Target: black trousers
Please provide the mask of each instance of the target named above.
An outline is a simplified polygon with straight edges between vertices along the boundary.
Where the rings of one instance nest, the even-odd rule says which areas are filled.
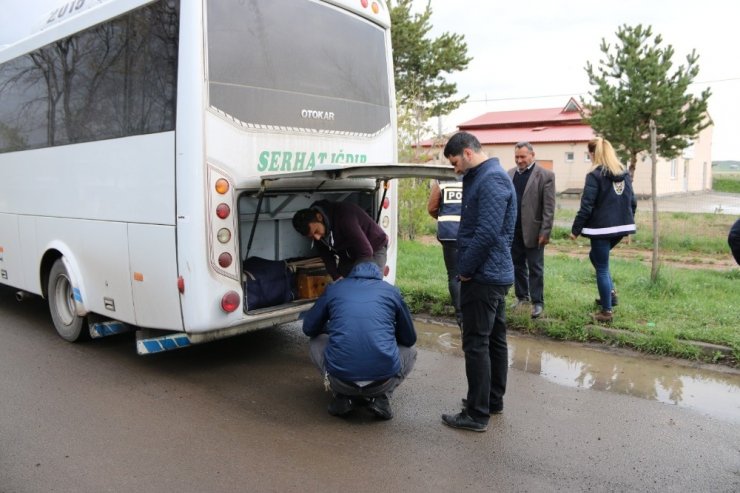
[[[520,300],[531,300],[531,303],[544,304],[544,246],[535,248],[529,248],[525,247],[521,231],[517,231],[514,236],[511,251],[512,258],[515,270],[515,295]]]
[[[487,424],[490,411],[503,408],[503,398],[506,388],[508,361],[506,334],[505,299],[510,285],[493,285],[478,283],[474,281],[461,282],[461,303],[463,318],[462,339],[468,388],[467,398],[468,414],[477,421]]]

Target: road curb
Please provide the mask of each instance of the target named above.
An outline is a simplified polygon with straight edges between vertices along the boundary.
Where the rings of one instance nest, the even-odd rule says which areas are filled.
[[[584,330],[590,336],[619,340],[630,339],[643,339],[648,337],[644,334],[598,325],[584,325]],[[710,359],[714,359],[718,353],[724,358],[728,359],[732,359],[733,355],[733,351],[730,347],[703,342],[690,340],[677,340],[677,344],[687,345],[698,349],[703,356]],[[413,320],[428,324],[446,326],[457,328],[456,324],[450,320],[450,321],[420,316],[413,316]],[[542,322],[547,319],[541,319]],[[541,335],[546,336],[546,334]]]
[[[646,335],[625,330],[596,325],[586,325],[584,328],[589,335],[596,335],[604,337],[621,338],[643,339],[647,337]],[[678,344],[688,345],[697,349],[706,357],[713,358],[718,353],[727,358],[732,357],[733,351],[731,348],[724,346],[692,340],[677,340]]]

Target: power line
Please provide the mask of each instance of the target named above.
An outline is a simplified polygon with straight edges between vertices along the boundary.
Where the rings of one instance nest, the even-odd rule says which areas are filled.
[[[544,95],[513,97],[492,98],[476,99],[471,99],[467,101],[468,103],[485,102],[512,101],[510,100],[522,100],[539,99],[561,97],[565,97],[582,96],[586,92],[572,92],[570,93]],[[731,77],[731,78],[708,80],[709,81],[695,81],[690,85],[701,84],[713,84],[725,82],[740,81],[740,77]]]

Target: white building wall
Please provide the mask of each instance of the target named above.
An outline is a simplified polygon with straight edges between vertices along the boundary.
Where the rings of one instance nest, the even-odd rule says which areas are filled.
[[[671,176],[671,161],[659,158],[657,165],[657,196],[704,191],[712,187],[711,151],[713,126],[709,126],[701,132],[692,149],[685,151],[683,156],[677,158],[675,176]],[[586,175],[593,165],[588,159],[587,142],[559,143],[532,143],[536,159],[552,161],[556,180],[556,192],[560,193],[568,189],[583,189]],[[636,194],[646,196],[651,195],[651,164],[648,154],[639,157],[633,183]],[[504,144],[490,145],[482,144],[483,151],[490,157],[497,157],[506,171],[515,166],[514,155],[514,144]],[[446,164],[447,160],[442,157],[442,144],[433,161]],[[566,161],[566,155],[572,153],[573,161]]]

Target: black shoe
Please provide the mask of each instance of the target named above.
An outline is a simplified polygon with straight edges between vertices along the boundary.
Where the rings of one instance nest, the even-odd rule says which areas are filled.
[[[462,429],[479,432],[485,432],[487,429],[487,423],[478,422],[468,415],[466,411],[463,411],[457,414],[443,414],[442,419],[443,423],[453,428]]]
[[[612,305],[613,307],[618,305],[618,298],[616,293],[613,289],[611,292],[611,297]],[[595,299],[595,303],[600,306],[601,306],[601,300],[602,299],[599,298]]]
[[[333,416],[343,416],[350,412],[354,408],[352,400],[349,397],[342,394],[336,394],[333,400],[328,407],[328,413]]]
[[[503,407],[501,404],[501,406],[493,408],[489,408],[489,413],[490,415],[501,414],[503,413]],[[467,410],[467,400],[466,398],[462,398],[461,403],[462,401],[462,406],[463,410]]]
[[[543,304],[541,303],[535,303],[532,310],[531,317],[533,319],[535,319],[541,316],[543,312]]]
[[[374,398],[369,401],[367,405],[369,410],[377,417],[384,420],[390,420],[393,416],[390,404],[389,399],[386,395],[382,395]]]

